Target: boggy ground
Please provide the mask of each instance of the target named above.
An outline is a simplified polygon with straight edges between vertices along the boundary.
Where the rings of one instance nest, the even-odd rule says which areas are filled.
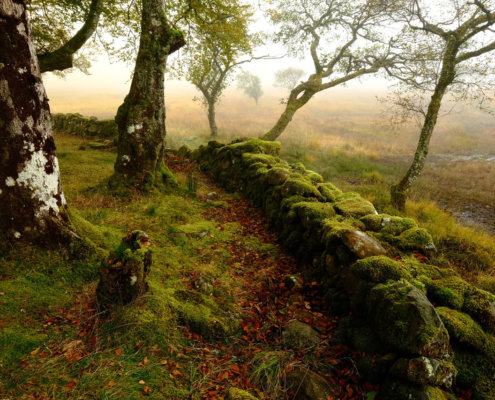
[[[0,255],[0,398],[11,399],[223,399],[231,387],[243,389],[260,398],[293,398],[303,386],[283,378],[288,373],[316,371],[326,378],[334,399],[353,399],[372,398],[377,388],[361,380],[355,363],[362,355],[332,341],[339,320],[328,313],[319,294],[319,283],[313,281],[305,266],[283,253],[260,212],[235,195],[225,193],[199,173],[193,163],[172,159],[170,165],[179,180],[179,187],[166,194],[158,193],[149,196],[113,197],[106,190],[105,180],[112,174],[115,154],[105,149],[89,149],[82,139],[58,134],[57,139],[64,188],[71,208],[71,219],[79,235],[86,237],[96,246],[93,251],[83,253],[76,247],[63,251],[40,251],[33,248],[13,249]],[[100,260],[116,247],[124,234],[137,229],[147,232],[153,240],[153,266],[149,280],[150,290],[139,300],[105,317],[97,313],[94,298]],[[304,344],[282,339],[286,325],[296,319],[317,330],[318,340]],[[195,189],[191,177],[198,179],[196,194],[186,188]],[[240,393],[230,390],[231,397]]]

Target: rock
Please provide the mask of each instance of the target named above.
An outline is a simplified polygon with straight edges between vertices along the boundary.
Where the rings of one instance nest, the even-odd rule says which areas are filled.
[[[420,290],[404,280],[385,284],[377,284],[370,292],[367,309],[369,320],[376,330],[383,343],[391,346],[396,350],[409,355],[421,355],[432,358],[443,359],[449,357],[449,336],[444,325],[434,307]]]
[[[422,385],[426,385],[430,384],[451,389],[456,373],[455,367],[451,363],[435,359],[431,359],[426,357],[419,357],[412,359],[401,358],[394,363],[390,370],[390,373],[395,376],[406,380],[412,383]]]
[[[350,251],[354,253],[357,257],[361,259],[369,257],[374,256],[386,255],[387,251],[376,240],[362,232],[357,230],[346,230],[341,232],[340,236],[343,242]]]
[[[385,256],[374,256],[358,260],[351,268],[352,272],[361,279],[376,283],[384,283],[389,280],[394,280],[396,281],[401,279],[412,280],[412,276],[405,266],[404,266],[399,262]]]
[[[317,186],[317,188],[327,202],[334,202],[338,196],[342,194],[342,191],[332,184],[330,183],[322,183]]]
[[[299,288],[303,285],[301,285],[301,280],[298,276],[294,275],[287,275],[284,280],[285,287],[289,289],[295,288]]]
[[[372,203],[368,201],[361,197],[358,193],[350,192],[346,192],[336,197],[335,206],[337,212],[347,217],[360,218],[369,214],[377,214],[376,210]]]
[[[300,350],[309,348],[317,346],[321,341],[318,333],[310,326],[297,320],[296,320],[289,323],[282,334],[282,343],[287,346],[296,349]]]
[[[290,397],[296,400],[327,400],[330,398],[336,398],[340,392],[340,388],[338,385],[333,386],[325,379],[321,376],[313,372],[306,368],[296,367],[294,369],[286,374],[286,380],[289,391],[294,393],[294,397]]]
[[[442,391],[440,388],[432,386],[423,386],[414,384],[396,379],[387,379],[380,388],[377,398],[387,400],[456,400],[457,398],[452,394]]]
[[[203,276],[199,276],[197,279],[192,282],[192,285],[194,289],[201,293],[209,295],[213,292],[213,286],[208,280],[208,279]]]
[[[210,192],[206,195],[206,199],[212,201],[217,200],[219,196],[218,195],[216,192]]]
[[[232,387],[227,390],[225,400],[258,400],[258,398],[252,395],[246,391],[238,388]]]
[[[267,172],[266,176],[267,182],[271,185],[276,186],[281,185],[290,178],[290,174],[288,170],[281,168],[272,168]]]
[[[192,151],[190,147],[186,145],[184,145],[180,147],[177,152],[177,155],[182,158],[190,158]]]
[[[152,260],[152,253],[150,249],[151,243],[149,236],[145,233],[141,231],[134,231],[123,238],[121,244],[117,250],[111,254],[108,260],[103,261],[100,270],[100,279],[96,291],[98,305],[100,309],[105,310],[117,305],[124,305],[129,303],[148,290],[148,285],[145,278],[149,275]]]

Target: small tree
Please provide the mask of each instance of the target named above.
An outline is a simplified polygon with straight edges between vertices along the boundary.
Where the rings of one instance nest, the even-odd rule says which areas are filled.
[[[408,192],[421,173],[428,153],[430,140],[433,133],[444,97],[449,91],[457,99],[465,99],[473,97],[483,100],[487,89],[493,81],[489,78],[494,72],[493,59],[485,56],[495,50],[495,37],[493,29],[495,25],[495,4],[493,0],[442,0],[439,4],[418,0],[407,0],[400,3],[394,14],[395,20],[406,23],[397,46],[402,47],[401,58],[402,62],[394,68],[387,69],[389,73],[400,80],[403,95],[398,102],[408,113],[420,114],[422,119],[422,127],[416,151],[412,164],[400,182],[391,188],[392,204],[400,210],[404,210]],[[419,92],[424,97],[431,96],[426,108],[420,107],[418,101],[411,101],[410,91]]]
[[[297,111],[306,104],[317,93],[345,83],[365,75],[377,73],[383,67],[392,63],[390,48],[380,31],[385,30],[382,25],[387,7],[387,2],[372,0],[334,0],[330,1],[310,0],[293,1],[273,0],[273,8],[269,10],[269,16],[278,29],[273,40],[286,46],[291,56],[302,56],[309,51],[315,69],[306,81],[300,83],[292,89],[286,103],[286,108],[275,125],[262,138],[266,140],[275,140],[285,129]]]
[[[43,86],[39,65],[31,38],[24,2],[17,0],[0,2],[0,147],[1,151],[0,164],[0,235],[8,242],[21,241],[25,243],[33,242],[52,245],[64,242],[69,238],[68,222],[65,199],[61,186],[59,169],[53,137],[48,99]]]
[[[257,106],[259,99],[263,94],[261,86],[261,81],[259,77],[246,71],[237,77],[238,84],[238,88],[243,90],[244,94],[254,99]]]
[[[275,81],[274,86],[284,88],[291,91],[296,87],[305,73],[302,69],[292,67],[288,67],[288,68],[276,71],[275,76]]]

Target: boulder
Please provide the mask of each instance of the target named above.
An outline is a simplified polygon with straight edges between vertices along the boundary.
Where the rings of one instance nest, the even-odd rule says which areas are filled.
[[[306,368],[300,367],[295,367],[292,371],[288,372],[285,376],[289,392],[293,392],[294,397],[290,397],[296,400],[327,400],[330,398],[338,398],[340,391],[340,387],[337,385],[333,386],[324,378]]]
[[[375,328],[382,342],[403,353],[414,356],[425,356],[430,358],[445,359],[449,357],[449,336],[443,323],[435,309],[424,294],[410,283],[402,281],[377,284],[370,292],[367,309],[369,321]]]
[[[340,236],[343,242],[350,251],[354,253],[357,257],[361,259],[373,256],[385,255],[388,252],[376,240],[362,232],[357,230],[346,230],[341,232]]]
[[[456,369],[451,363],[442,360],[432,359],[425,357],[418,357],[411,359],[401,358],[394,363],[390,370],[390,373],[395,376],[406,380],[414,384],[418,384],[424,386],[429,384],[437,386],[442,386],[448,389],[451,389],[456,373]]]
[[[301,350],[314,347],[319,344],[321,340],[318,333],[310,326],[297,320],[290,322],[285,329],[282,334],[282,343],[287,346],[299,350]]]
[[[271,185],[276,186],[281,185],[287,181],[290,177],[290,173],[287,169],[279,168],[272,168],[267,172],[266,176],[267,182]]]

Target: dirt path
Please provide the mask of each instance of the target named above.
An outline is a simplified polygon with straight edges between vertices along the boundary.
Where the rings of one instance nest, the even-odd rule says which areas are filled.
[[[227,343],[209,342],[185,329],[184,335],[194,343],[186,350],[192,352],[202,376],[194,385],[204,399],[222,399],[228,387],[233,386],[257,393],[260,398],[295,399],[297,388],[289,388],[283,376],[292,370],[302,368],[318,373],[329,382],[335,393],[334,399],[365,399],[366,394],[378,390],[376,386],[360,380],[355,361],[364,355],[331,341],[338,325],[338,318],[329,314],[325,306],[320,283],[303,277],[310,266],[302,264],[282,250],[261,211],[250,206],[246,200],[226,200],[228,208],[212,208],[203,214],[203,218],[223,224],[235,222],[242,226],[242,231],[230,244],[229,272],[240,284],[241,290],[235,294],[235,306],[242,318],[242,334]],[[319,345],[303,349],[292,348],[282,343],[282,334],[287,324],[296,320],[305,323],[317,331],[321,340]],[[243,238],[256,237],[261,243],[277,247],[277,252],[265,252],[250,246]],[[204,176],[200,176],[201,184],[207,185],[219,195],[221,200],[225,193],[213,184]],[[194,276],[185,278],[185,286],[194,287]],[[295,278],[295,283],[290,283],[289,276]],[[180,165],[176,165],[175,170],[183,170]]]

